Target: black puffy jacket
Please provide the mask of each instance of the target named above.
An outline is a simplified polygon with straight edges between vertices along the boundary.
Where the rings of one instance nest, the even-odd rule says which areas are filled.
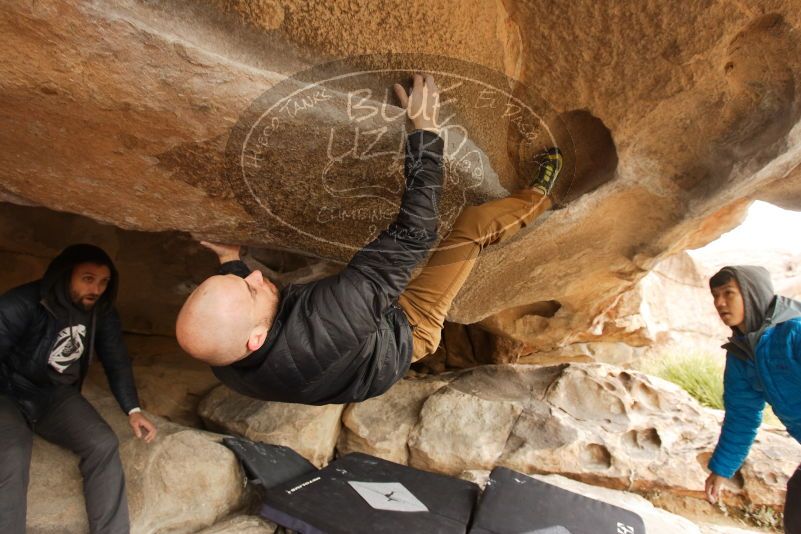
[[[321,405],[359,401],[382,394],[404,375],[410,365],[412,349],[412,334],[407,317],[396,301],[410,280],[413,270],[425,257],[437,238],[438,206],[442,185],[442,162],[443,140],[434,133],[417,129],[408,135],[404,165],[406,187],[397,219],[373,241],[360,250],[341,273],[307,284],[289,285],[281,291],[279,309],[263,346],[242,360],[228,366],[212,367],[214,374],[225,384],[242,394],[264,400]],[[221,273],[247,276],[250,272],[243,262],[229,262],[221,266]]]
[[[52,262],[42,279],[14,288],[0,296],[0,393],[14,398],[27,419],[33,423],[47,410],[49,396],[54,387],[48,375],[48,358],[58,333],[66,324],[56,311],[58,304],[52,293],[61,290],[74,265],[82,262],[82,256],[88,249],[90,261],[98,253],[107,258],[101,250],[90,245],[75,245],[68,248]],[[110,284],[90,314],[89,336],[86,351],[80,361],[79,388],[85,378],[92,354],[96,353],[104,368],[111,389],[123,411],[128,412],[139,405],[130,359],[123,341],[120,317],[112,305],[118,283],[118,274],[108,259],[112,274]]]

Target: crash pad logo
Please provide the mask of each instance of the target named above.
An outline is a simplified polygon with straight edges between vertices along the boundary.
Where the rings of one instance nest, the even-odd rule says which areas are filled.
[[[529,170],[531,156],[546,146],[558,145],[552,133],[554,114],[544,101],[517,82],[489,69],[450,58],[414,54],[362,56],[326,64],[290,76],[265,92],[241,116],[230,134],[226,150],[226,174],[238,201],[269,233],[284,242],[297,242],[299,247],[348,258],[390,224],[398,214],[405,185],[404,171],[405,139],[411,126],[392,89],[394,82],[407,86],[412,75],[417,72],[432,74],[440,90],[439,133],[445,142],[443,196],[439,206],[440,232],[445,233],[464,206],[506,196]]]
[[[348,481],[348,483],[373,509],[380,510],[406,512],[429,512],[428,507],[418,499],[415,495],[399,482],[374,482]]]

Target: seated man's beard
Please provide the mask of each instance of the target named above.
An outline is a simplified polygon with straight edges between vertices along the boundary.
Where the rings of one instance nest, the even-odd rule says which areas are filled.
[[[71,298],[74,304],[78,306],[87,311],[91,310],[96,303],[99,298],[99,295],[93,294],[80,295],[71,291]]]

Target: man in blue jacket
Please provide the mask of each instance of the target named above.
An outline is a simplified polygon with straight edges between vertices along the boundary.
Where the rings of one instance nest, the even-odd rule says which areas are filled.
[[[118,285],[117,271],[106,253],[93,245],[79,244],[68,247],[52,261],[42,279],[12,289],[0,296],[0,534],[24,534],[26,525],[27,492],[33,433],[79,455],[89,527],[92,533],[124,534],[130,531],[123,471],[119,456],[117,437],[106,422],[81,394],[80,390],[94,351],[102,363],[111,389],[137,437],[149,443],[156,435],[156,427],[141,413],[130,361],[123,341],[120,319],[113,305]]]
[[[769,403],[792,437],[801,442],[801,303],[785,297],[775,295],[768,271],[760,266],[729,266],[722,269],[709,280],[716,308],[722,321],[732,329],[733,335],[724,347],[727,351],[724,385],[725,418],[718,443],[708,465],[711,472],[706,481],[705,489],[708,500],[713,503],[717,501],[723,481],[733,476],[745,460],[759,428],[765,403]],[[801,465],[788,482],[785,509],[785,533],[801,534]]]

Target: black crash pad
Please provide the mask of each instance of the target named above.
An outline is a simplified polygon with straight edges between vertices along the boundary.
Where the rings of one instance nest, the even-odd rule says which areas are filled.
[[[250,482],[269,488],[312,472],[316,472],[317,468],[307,460],[292,449],[288,447],[251,441],[243,438],[233,437],[225,437],[222,442],[234,452],[242,464]]]
[[[645,534],[644,522],[637,514],[619,507],[586,497],[505,468],[500,467],[493,470],[476,511],[470,534]]]
[[[304,534],[404,534],[417,533],[436,534],[465,533],[479,492],[478,485],[463,480],[419,470],[363,454],[353,453],[336,460],[323,469],[272,488],[265,492],[261,515],[278,524]]]

